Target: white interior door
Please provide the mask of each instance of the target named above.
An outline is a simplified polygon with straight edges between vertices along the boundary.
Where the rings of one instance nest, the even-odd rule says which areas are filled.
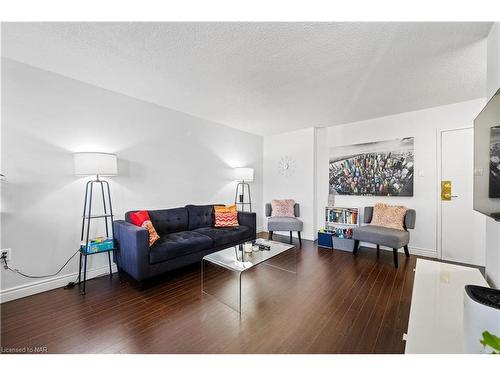
[[[483,216],[473,210],[473,128],[468,128],[441,132],[441,181],[451,181],[451,200],[441,200],[441,259],[474,265],[485,266],[485,221]]]

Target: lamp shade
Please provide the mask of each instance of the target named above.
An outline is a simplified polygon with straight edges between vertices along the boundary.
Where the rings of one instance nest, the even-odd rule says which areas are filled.
[[[243,181],[252,182],[254,179],[254,169],[252,168],[235,168],[234,171],[235,180],[238,181]]]
[[[79,176],[90,175],[115,176],[118,174],[117,167],[117,158],[115,154],[94,152],[80,152],[74,154],[74,161],[75,175],[81,175]]]

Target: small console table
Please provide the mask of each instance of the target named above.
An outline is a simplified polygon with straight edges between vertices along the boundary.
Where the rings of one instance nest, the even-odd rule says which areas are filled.
[[[456,354],[463,353],[463,321],[464,289],[465,285],[471,284],[489,287],[478,269],[440,262],[421,259],[417,259],[416,270],[412,295],[411,306],[406,342],[405,354]]]

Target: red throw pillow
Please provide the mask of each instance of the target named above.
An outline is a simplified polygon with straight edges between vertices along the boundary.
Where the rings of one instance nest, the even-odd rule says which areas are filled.
[[[138,211],[130,214],[130,220],[134,225],[145,228],[148,232],[149,238],[149,245],[150,247],[160,238],[155,229],[150,219],[148,211]]]
[[[130,214],[130,219],[131,223],[137,226],[141,227],[145,220],[146,221],[150,221],[150,217],[148,211],[137,211],[135,212]]]

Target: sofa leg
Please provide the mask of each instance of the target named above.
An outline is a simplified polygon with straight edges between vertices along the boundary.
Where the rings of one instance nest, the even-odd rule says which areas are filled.
[[[117,267],[117,271],[120,284],[121,282],[122,284],[124,280],[123,279],[123,270],[119,267]]]
[[[143,280],[137,282],[138,290],[142,292],[143,291],[145,291],[146,287],[146,282]]]
[[[292,240],[292,231],[290,231],[289,237],[290,241],[290,243],[291,245],[293,241]]]
[[[398,249],[394,248],[393,247],[393,252],[394,264],[395,268],[398,268]]]
[[[356,255],[359,247],[359,240],[355,240],[354,243],[353,254]]]
[[[405,253],[406,257],[409,257],[410,255],[408,247],[408,245],[405,245],[404,248]]]
[[[301,233],[302,232],[298,231],[298,236],[300,248],[302,246]]]
[[[268,239],[271,240],[273,239],[273,231],[269,231]]]

